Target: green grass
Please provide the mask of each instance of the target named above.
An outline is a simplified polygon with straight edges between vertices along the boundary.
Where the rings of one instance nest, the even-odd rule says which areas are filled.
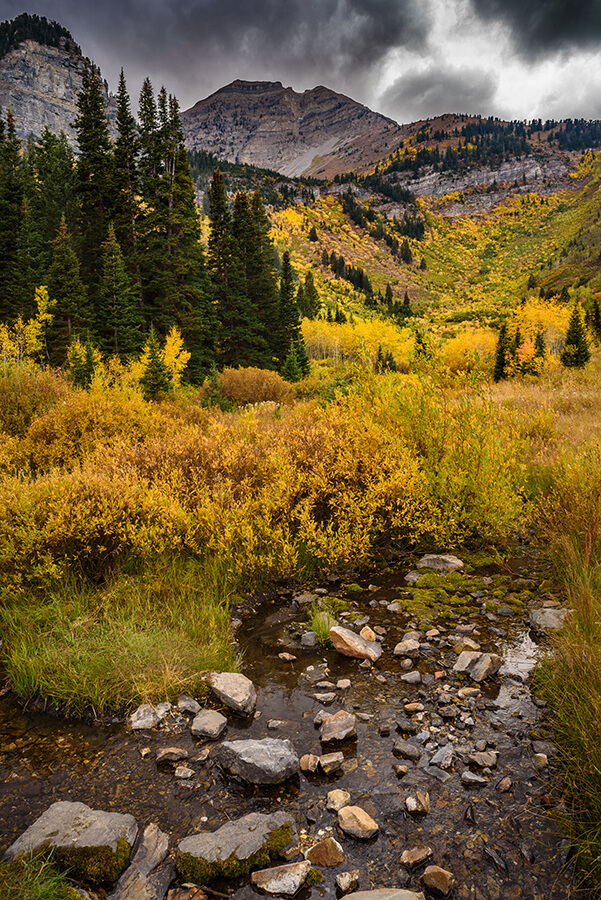
[[[565,803],[559,814],[560,821],[576,850],[578,875],[591,898],[601,896],[601,529],[601,458],[598,449],[563,458],[556,468],[554,485],[540,502],[539,521],[543,534],[551,543],[556,563],[557,577],[572,611],[561,634],[556,638],[553,654],[540,665],[535,674],[535,687],[549,704],[551,724],[559,751],[559,763]]]
[[[46,855],[24,856],[10,863],[0,863],[0,896],[5,900],[76,900],[79,896],[69,882],[65,874],[60,874],[53,864],[52,858]]]
[[[132,702],[172,699],[182,693],[198,693],[203,688],[203,673],[215,669],[233,669],[236,665],[230,629],[228,581],[218,567],[191,560],[159,560],[136,576],[121,575],[101,589],[84,588],[68,581],[39,599],[29,594],[13,595],[0,612],[0,625],[6,642],[5,667],[17,692],[25,697],[37,694],[77,709],[91,705],[98,711]]]

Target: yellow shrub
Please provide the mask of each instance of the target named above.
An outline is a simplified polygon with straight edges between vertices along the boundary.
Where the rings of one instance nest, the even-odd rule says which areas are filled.
[[[466,371],[472,371],[478,364],[487,363],[491,360],[494,354],[497,341],[497,336],[490,329],[478,329],[467,330],[446,342],[442,349],[441,355],[443,363],[453,372]]]
[[[272,401],[278,403],[290,403],[293,397],[293,391],[290,385],[277,372],[253,367],[239,369],[227,368],[222,371],[219,379],[223,395],[227,399],[238,404],[245,404]]]

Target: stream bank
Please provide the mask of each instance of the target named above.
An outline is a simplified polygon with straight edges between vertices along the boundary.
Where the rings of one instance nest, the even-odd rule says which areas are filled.
[[[403,852],[419,844],[432,848],[431,861],[455,875],[452,897],[482,900],[556,900],[574,896],[568,862],[569,851],[549,813],[559,801],[551,788],[553,747],[543,729],[541,704],[529,693],[529,674],[541,650],[540,639],[527,625],[532,608],[554,609],[558,602],[549,592],[546,562],[530,550],[505,564],[481,565],[468,574],[441,576],[423,572],[406,581],[417,560],[408,558],[345,582],[325,582],[302,594],[289,591],[249,603],[232,613],[244,671],[257,689],[256,717],[242,718],[227,712],[226,740],[273,737],[290,739],[298,755],[323,753],[315,720],[344,709],[356,717],[356,738],[339,745],[344,757],[340,770],[330,775],[300,773],[283,784],[259,788],[232,780],[212,761],[212,744],[192,737],[189,717],[172,707],[155,729],[133,733],[119,721],[105,728],[57,719],[21,709],[10,694],[0,700],[0,847],[2,851],[56,800],[78,800],[94,808],[133,814],[142,829],[152,821],[171,836],[172,845],[197,830],[212,831],[247,813],[285,810],[296,820],[303,848],[331,835],[342,845],[345,862],[323,870],[324,880],[310,889],[313,896],[336,896],[335,877],[340,871],[359,869],[361,890],[378,886],[420,889],[420,869],[410,870],[400,863]],[[384,652],[373,666],[312,644],[308,623],[310,608],[326,597],[346,600],[349,606],[338,615],[344,627],[372,628]],[[325,798],[335,788],[344,791],[379,824],[378,836],[365,843],[342,834]],[[504,660],[498,675],[478,684],[453,672],[459,641],[467,639]],[[173,765],[156,764],[157,751],[175,745],[186,751],[190,778],[176,779]],[[238,899],[257,895],[246,879],[214,883],[217,890]],[[408,813],[406,800],[418,792],[429,795],[430,812],[419,817]],[[410,656],[394,656],[394,648],[413,631],[420,648]],[[398,754],[399,741],[415,747],[414,761]],[[213,698],[207,706],[222,709]]]

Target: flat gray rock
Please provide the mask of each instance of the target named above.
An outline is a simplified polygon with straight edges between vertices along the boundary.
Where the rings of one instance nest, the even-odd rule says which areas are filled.
[[[133,816],[91,809],[81,802],[59,801],[50,806],[6,851],[5,859],[9,861],[20,853],[31,853],[44,846],[53,849],[58,862],[70,868],[75,878],[80,877],[96,884],[113,884],[128,865],[130,853],[138,833],[138,826]],[[96,851],[91,859],[90,849]]]
[[[159,723],[161,719],[154,706],[147,704],[141,704],[135,711],[130,718],[130,724],[133,730],[144,730],[156,727]]]
[[[568,613],[568,609],[561,609],[547,608],[543,609],[531,610],[529,619],[530,621],[530,626],[534,629],[539,631],[558,630],[562,628],[566,617]]]
[[[452,763],[454,754],[454,748],[452,744],[448,743],[442,747],[434,754],[430,760],[430,765],[438,767],[442,769],[446,769],[450,767]]]
[[[311,861],[301,861],[268,869],[258,871],[251,873],[251,883],[259,890],[270,895],[291,897],[295,895],[304,884],[311,867]]]
[[[342,654],[349,657],[367,660],[371,662],[376,662],[382,654],[382,648],[380,643],[376,642],[367,641],[359,635],[349,629],[339,626],[330,627],[329,636],[336,650]]]
[[[226,717],[214,710],[203,710],[196,715],[191,726],[191,732],[194,736],[214,740],[218,739],[226,729],[228,723]]]
[[[463,650],[460,654],[454,666],[452,671],[459,674],[468,674],[472,679],[478,683],[494,675],[499,669],[502,663],[501,657],[493,653],[483,653],[479,651],[467,650]]]
[[[119,880],[115,889],[106,900],[163,900],[175,873],[173,865],[160,866],[167,857],[169,841],[169,836],[161,831],[156,824],[150,824],[145,829],[140,843],[129,866]]]
[[[299,759],[292,744],[289,740],[265,738],[261,740],[241,740],[224,742],[213,751],[213,756],[224,771],[248,783],[257,784],[273,784],[281,782],[297,774],[299,770]]]
[[[201,884],[221,875],[232,876],[234,869],[236,875],[243,875],[256,866],[276,857],[296,839],[296,829],[294,821],[290,815],[281,810],[271,814],[251,813],[237,820],[227,823],[213,833],[207,832],[191,835],[180,842],[177,848],[176,865],[180,878],[184,881]]]
[[[186,695],[182,695],[179,699],[177,705],[179,711],[185,713],[195,715],[201,711],[201,705],[196,700]]]
[[[256,704],[256,692],[253,684],[246,676],[237,673],[225,672],[218,673],[214,672],[209,675],[209,683],[214,693],[223,703],[236,712],[243,715],[251,715],[254,711]]]
[[[392,751],[395,756],[405,758],[417,762],[421,759],[422,752],[420,748],[410,742],[402,740],[395,740]]]
[[[453,555],[430,554],[426,554],[416,564],[418,569],[425,568],[431,569],[441,574],[447,574],[462,569],[464,565],[462,561]]]

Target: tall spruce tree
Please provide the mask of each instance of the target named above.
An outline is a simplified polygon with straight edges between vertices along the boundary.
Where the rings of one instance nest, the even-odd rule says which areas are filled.
[[[139,306],[142,307],[142,290],[140,266],[138,255],[139,176],[137,159],[140,145],[136,123],[132,113],[123,69],[121,69],[117,97],[117,108],[116,123],[117,135],[114,151],[114,229],[128,272],[134,277],[137,288]]]
[[[568,325],[564,346],[560,356],[560,361],[564,367],[582,368],[587,364],[590,359],[590,348],[583,319],[580,303],[576,301],[573,308]]]
[[[127,272],[121,250],[111,222],[107,239],[102,245],[103,269],[95,318],[95,332],[100,349],[103,353],[116,355],[123,359],[139,351],[142,344],[142,319],[137,299]]]
[[[171,387],[168,369],[164,361],[157,336],[153,326],[151,324],[147,342],[144,349],[145,365],[143,373],[139,380],[145,400],[155,400],[168,393]]]
[[[49,297],[53,304],[53,319],[47,333],[47,342],[49,361],[54,365],[62,365],[66,358],[67,348],[71,342],[77,338],[81,339],[87,336],[91,322],[86,290],[79,273],[79,262],[71,244],[71,239],[63,218],[53,245],[53,258],[49,273],[48,284]]]
[[[497,382],[507,377],[508,354],[509,350],[509,343],[506,324],[502,323],[500,328],[495,357],[495,362],[493,376],[494,381]]]
[[[83,281],[86,285],[93,306],[97,298],[102,268],[102,263],[100,247],[106,238],[114,206],[114,159],[107,118],[100,72],[93,64],[86,62],[82,76],[82,89],[77,98],[78,115],[75,122],[79,152],[77,163],[77,190],[79,210],[79,230],[78,247]]]
[[[294,274],[291,263],[289,251],[285,251],[282,258],[282,270],[280,280],[280,302],[278,336],[278,356],[283,366],[292,345],[296,345],[302,337],[300,329],[300,314],[296,300],[296,294],[294,282]]]
[[[245,292],[245,278],[237,243],[233,233],[233,226],[221,172],[217,169],[213,175],[209,196],[211,230],[208,245],[208,259],[219,326],[218,359],[223,366],[260,366],[265,359],[266,347],[261,324],[256,309]]]
[[[12,319],[24,311],[21,307],[21,296],[18,273],[19,268],[18,239],[23,200],[23,187],[20,142],[16,136],[14,117],[9,109],[6,119],[6,129],[3,120],[0,130],[0,322]]]

